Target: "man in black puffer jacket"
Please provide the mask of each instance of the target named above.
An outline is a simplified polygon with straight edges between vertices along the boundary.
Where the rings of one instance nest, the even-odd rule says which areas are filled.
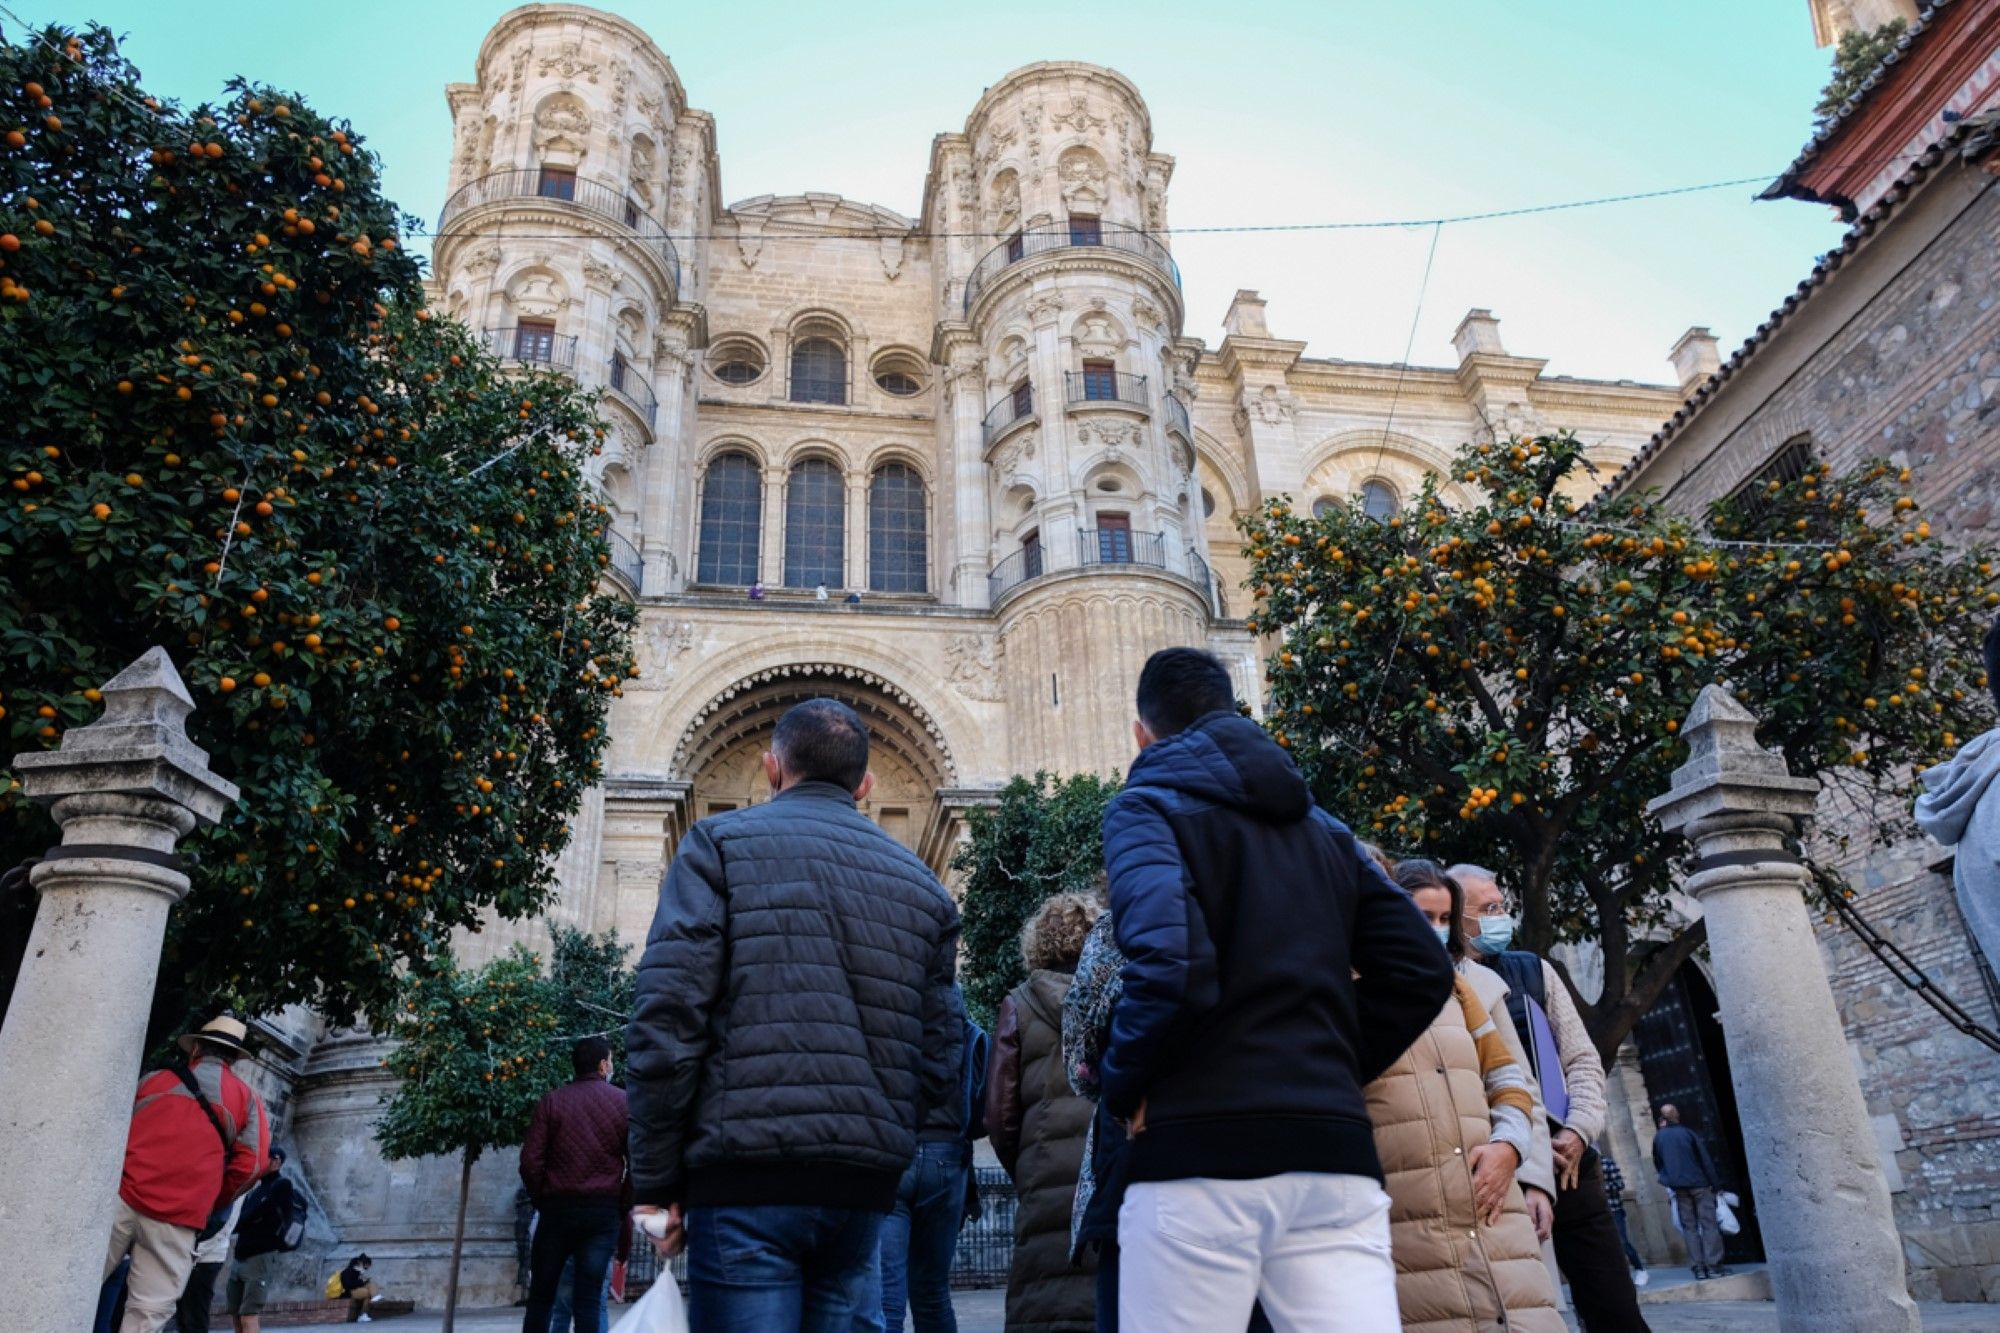
[[[1387,1333],[1399,1329],[1387,1207],[1362,1087],[1390,1066],[1439,1013],[1454,986],[1450,961],[1412,902],[1373,866],[1342,823],[1317,808],[1292,759],[1256,724],[1236,714],[1228,673],[1213,656],[1187,647],[1154,653],[1140,676],[1136,736],[1143,750],[1104,816],[1103,838],[1117,944],[1127,961],[1100,1068],[1104,1107],[1130,1125],[1130,1183],[1118,1215],[1120,1323],[1150,1333],[1209,1333],[1243,1328],[1258,1300],[1278,1333]]]
[[[829,699],[797,705],[780,720],[764,763],[774,796],[769,802],[703,819],[684,837],[667,877],[638,972],[635,1011],[627,1038],[631,1179],[641,1212],[665,1210],[665,1250],[688,1246],[692,1328],[779,1330],[847,1326],[865,1309],[879,1319],[874,1263],[879,1230],[915,1151],[920,1114],[961,1094],[962,1015],[954,981],[959,929],[957,909],[925,865],[855,809],[871,787],[866,727],[852,709]]]

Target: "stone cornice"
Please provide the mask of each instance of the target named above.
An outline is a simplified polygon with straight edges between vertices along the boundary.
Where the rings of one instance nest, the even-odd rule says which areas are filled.
[[[1002,268],[980,291],[966,317],[974,328],[982,328],[1003,294],[1015,291],[1031,278],[1049,274],[1103,275],[1107,269],[1126,274],[1138,274],[1169,304],[1169,328],[1177,332],[1184,324],[1185,312],[1182,293],[1169,274],[1147,258],[1108,246],[1072,246],[1029,255]]]
[[[1226,336],[1215,354],[1218,365],[1227,377],[1234,380],[1256,371],[1286,373],[1298,362],[1307,344],[1301,341],[1266,338],[1248,338],[1232,334]]]
[[[534,196],[519,196],[475,204],[458,213],[433,245],[433,261],[438,275],[448,278],[453,276],[454,260],[460,248],[482,241],[506,242],[510,239],[495,229],[521,224],[542,228],[551,227],[574,233],[578,239],[608,240],[623,253],[645,255],[638,265],[649,277],[652,297],[663,310],[677,301],[676,276],[656,249],[644,239],[622,229],[618,223],[564,201],[539,199]]]

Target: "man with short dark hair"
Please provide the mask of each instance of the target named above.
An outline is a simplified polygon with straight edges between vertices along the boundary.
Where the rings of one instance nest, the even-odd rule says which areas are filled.
[[[1389,1067],[1436,1016],[1453,990],[1451,963],[1417,908],[1362,854],[1347,827],[1316,806],[1298,768],[1260,726],[1237,713],[1228,673],[1210,653],[1180,647],[1153,654],[1139,678],[1135,737],[1142,751],[1104,817],[1103,837],[1116,940],[1127,961],[1100,1070],[1104,1106],[1129,1126],[1129,1186],[1118,1215],[1120,1323],[1150,1333],[1205,1333],[1245,1327],[1257,1302],[1279,1333],[1388,1333],[1400,1329],[1386,1196],[1362,1087]]]
[[[613,1068],[610,1044],[601,1037],[587,1036],[576,1041],[572,1050],[573,1081],[546,1094],[536,1106],[520,1152],[519,1173],[539,1212],[531,1249],[530,1286],[522,1333],[549,1333],[556,1289],[567,1264],[573,1274],[572,1305],[578,1333],[605,1333],[600,1296],[630,1198],[627,1186],[628,1113],[626,1092],[608,1082]]]
[[[266,1170],[242,1201],[242,1210],[234,1230],[234,1262],[225,1289],[225,1310],[231,1317],[234,1333],[261,1333],[261,1315],[275,1265],[286,1246],[285,1230],[291,1223],[297,1189],[281,1172],[287,1158],[282,1148],[272,1147]],[[181,1321],[185,1329],[188,1322],[184,1314]]]
[[[916,1150],[920,1116],[960,1094],[963,1028],[954,980],[959,928],[957,909],[928,867],[855,808],[871,789],[867,729],[851,707],[824,698],[800,704],[782,716],[763,761],[772,799],[702,820],[683,839],[667,876],[640,966],[629,1038],[634,1192],[665,1252],[689,1251],[690,1322],[695,1331],[846,1329],[881,1318],[874,1264],[881,1227]]]
[[[1658,1125],[1651,1152],[1659,1183],[1670,1191],[1689,1253],[1693,1274],[1697,1279],[1724,1276],[1730,1272],[1723,1264],[1725,1242],[1718,1221],[1717,1194],[1723,1182],[1701,1137],[1682,1123],[1678,1107],[1670,1103],[1659,1106]]]

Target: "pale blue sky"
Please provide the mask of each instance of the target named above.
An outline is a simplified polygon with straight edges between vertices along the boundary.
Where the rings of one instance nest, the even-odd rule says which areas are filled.
[[[1156,147],[1178,158],[1170,205],[1175,226],[1440,216],[1778,173],[1803,145],[1829,54],[1813,48],[1806,0],[1454,0],[1096,4],[1038,0],[979,6],[937,3],[624,0],[609,6],[648,30],[673,61],[693,104],[716,116],[726,199],[821,189],[915,214],[932,135],[959,127],[984,86],[1018,65],[1045,58],[1109,64],[1134,80],[1151,107]],[[1841,235],[1829,211],[1805,203],[1751,203],[1754,186],[1445,229],[1411,359],[1449,364],[1449,334],[1469,306],[1493,308],[1511,353],[1549,358],[1548,373],[1665,381],[1667,348],[1689,324],[1709,324],[1729,353]],[[29,22],[100,20],[122,34],[151,91],[188,101],[215,95],[228,75],[245,72],[349,117],[386,161],[389,192],[406,210],[435,219],[451,147],[443,85],[471,78],[479,41],[508,4],[478,0],[257,0],[7,0]],[[1308,355],[1399,360],[1409,330],[1428,231],[1180,237],[1173,244],[1187,283],[1188,331],[1215,344],[1233,290],[1260,288],[1275,335],[1309,340]]]

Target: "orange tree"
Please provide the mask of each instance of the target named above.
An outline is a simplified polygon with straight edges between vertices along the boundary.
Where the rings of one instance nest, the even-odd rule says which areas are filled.
[[[428,958],[491,910],[520,917],[544,903],[570,816],[597,771],[609,701],[629,671],[630,605],[597,592],[606,518],[580,471],[599,434],[590,399],[563,379],[507,379],[457,324],[426,317],[419,265],[398,244],[399,220],[360,137],[292,96],[238,82],[225,105],[186,110],[148,100],[107,33],[48,30],[0,50],[0,529],[0,756],[48,747],[96,713],[96,687],[153,643],[166,644],[198,704],[189,729],[244,795],[222,823],[184,843],[195,887],[172,917],[155,1028],[174,1023],[186,1005],[224,996],[253,1011],[303,999],[339,1018],[390,1008],[399,964]],[[47,847],[54,828],[0,767],[0,857],[9,863]]]
[[[1326,805],[1394,853],[1492,865],[1520,906],[1522,947],[1595,939],[1603,948],[1605,987],[1597,1003],[1580,1007],[1607,1057],[1706,935],[1669,911],[1687,850],[1644,812],[1686,754],[1675,733],[1703,685],[1724,681],[1762,720],[1760,739],[1782,751],[1794,772],[1825,774],[1829,783],[1875,808],[1874,832],[1885,840],[1906,829],[1909,774],[1991,724],[1979,648],[1993,568],[1982,553],[1947,553],[1900,489],[1910,476],[1878,463],[1836,479],[1821,466],[1712,509],[1699,526],[1642,496],[1608,501],[1580,515],[1563,493],[1586,468],[1580,442],[1567,433],[1462,448],[1451,478],[1481,499],[1463,508],[1446,504],[1435,476],[1404,515],[1383,524],[1348,506],[1315,520],[1274,499],[1243,522],[1258,600],[1251,626],[1272,638],[1270,727],[1305,767]]]

